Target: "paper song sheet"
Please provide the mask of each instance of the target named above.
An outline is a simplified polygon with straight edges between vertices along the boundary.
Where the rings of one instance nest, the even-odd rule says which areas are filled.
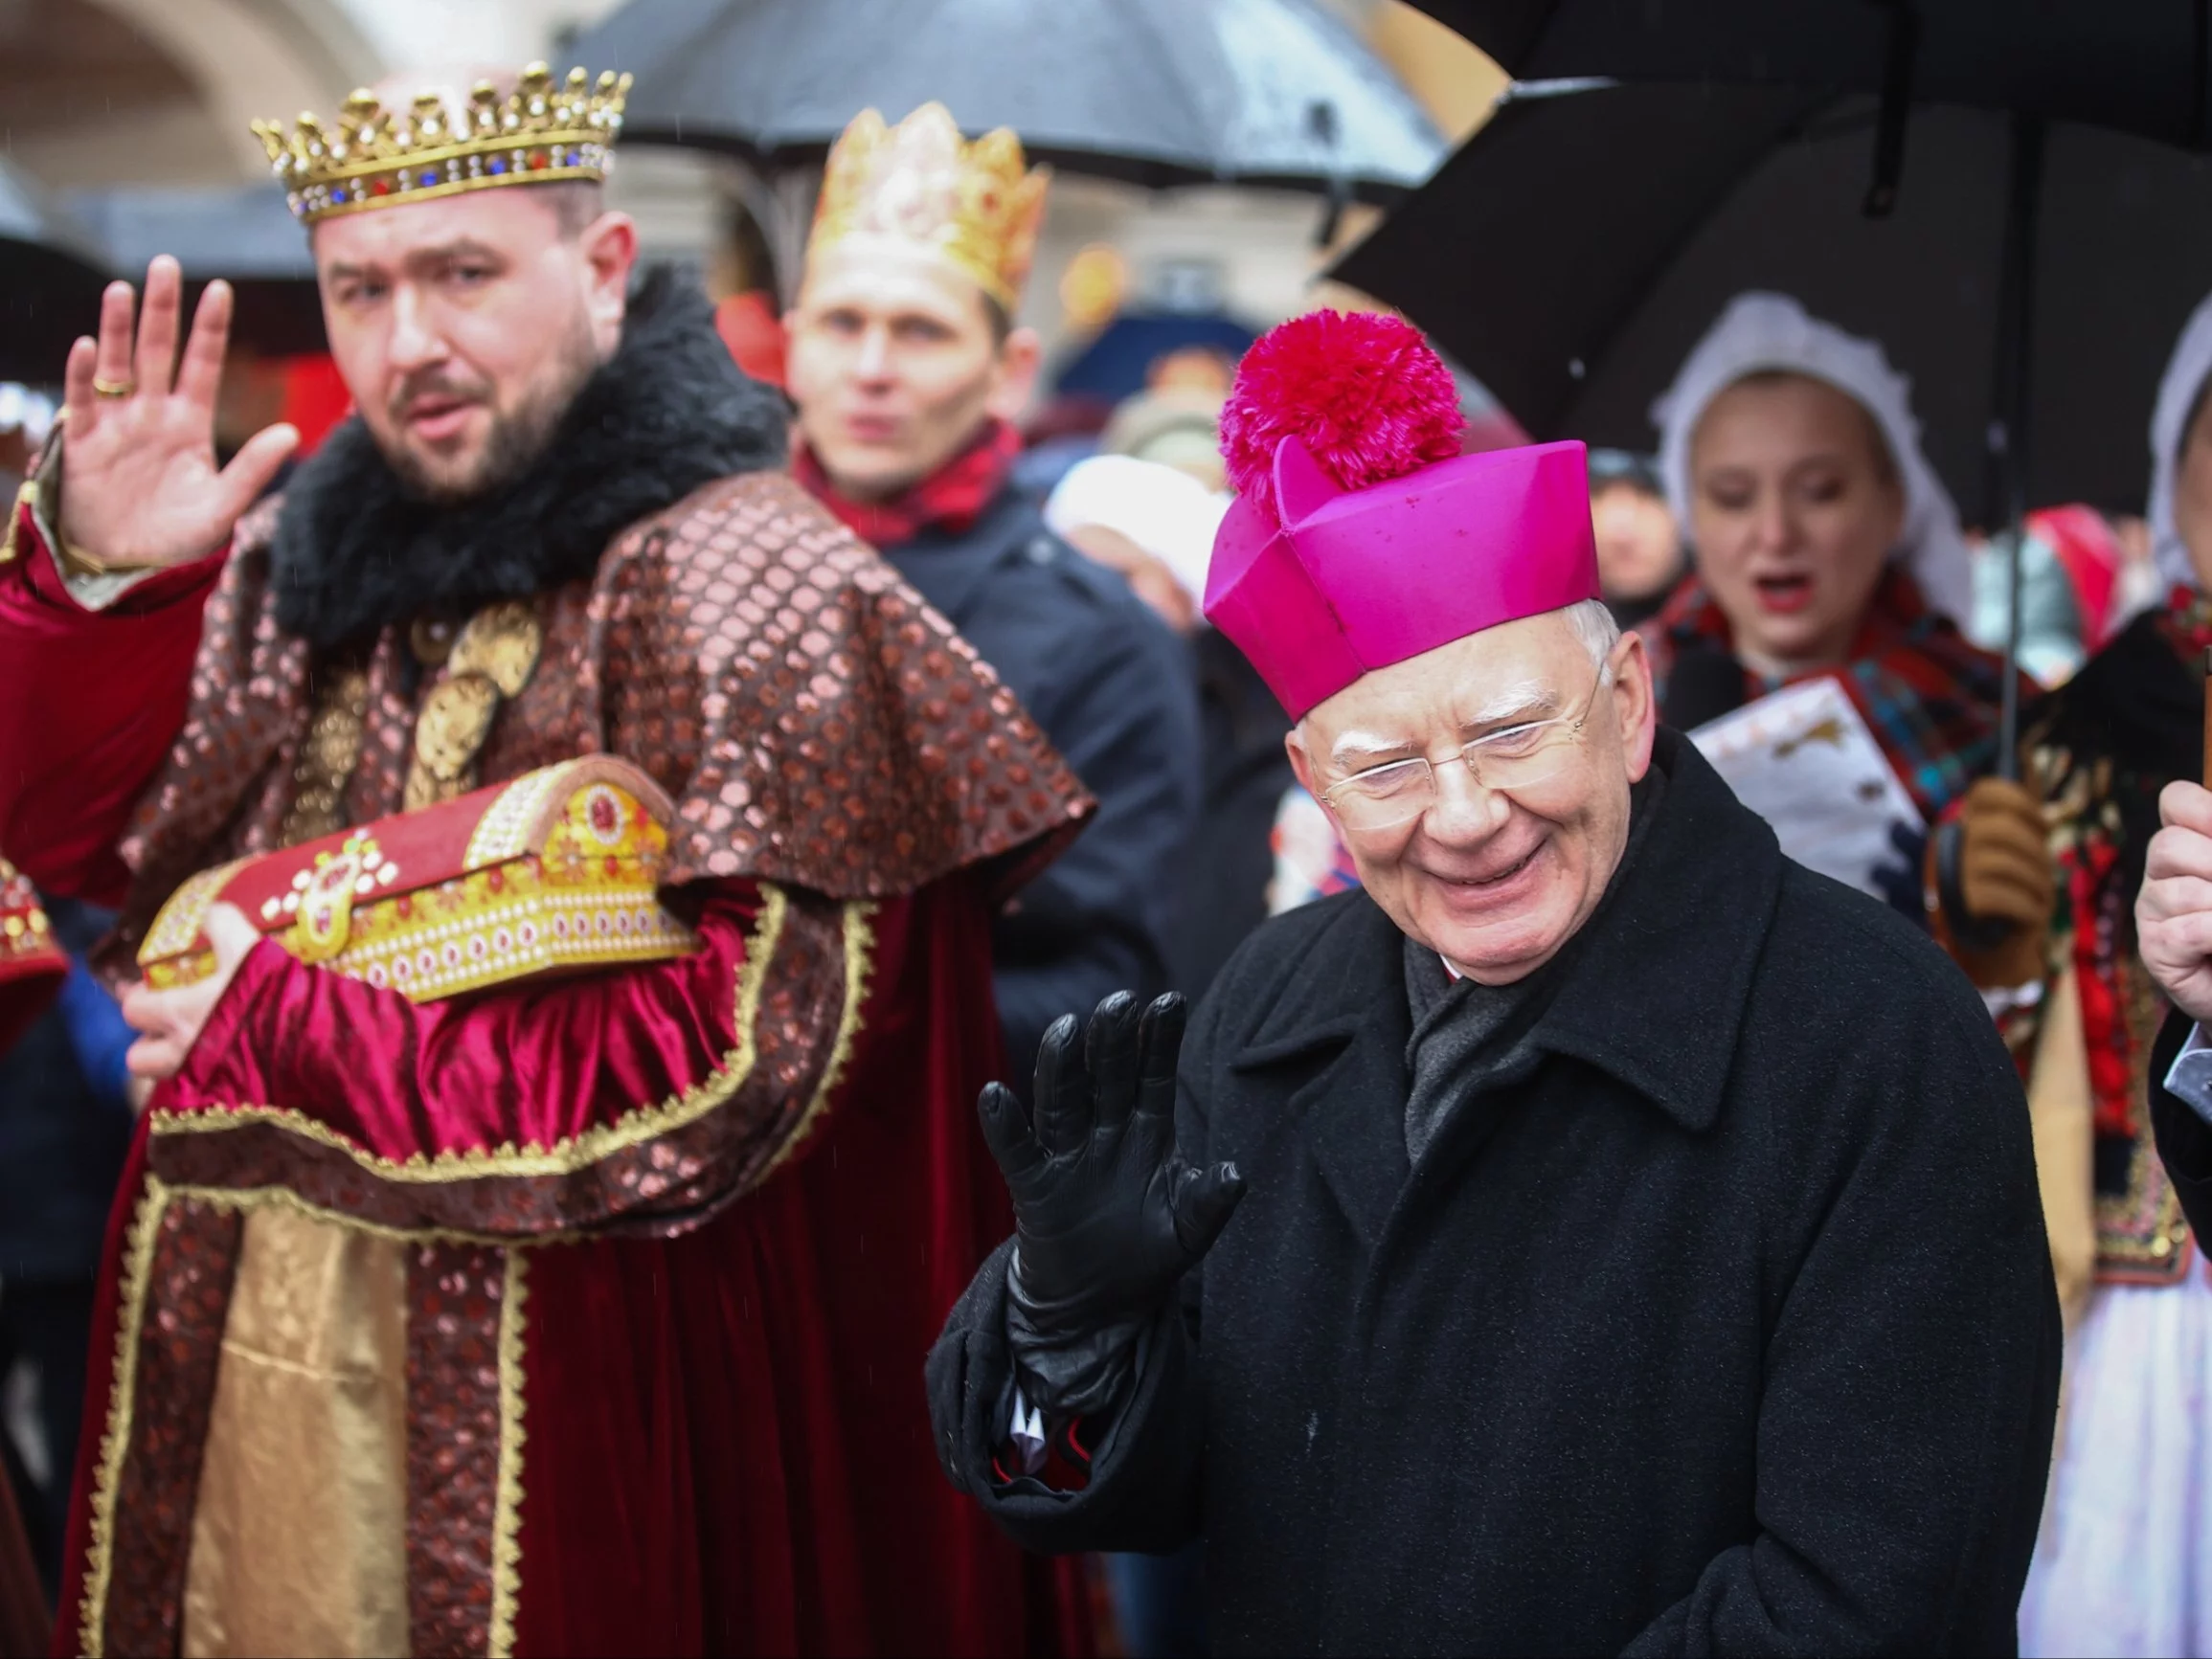
[[[1872,874],[1877,865],[1899,863],[1890,830],[1901,823],[1922,832],[1926,822],[1845,690],[1833,679],[1823,678],[1785,687],[1692,731],[1689,736],[1745,804],[1773,826],[1783,853],[1805,865],[1879,897]]]

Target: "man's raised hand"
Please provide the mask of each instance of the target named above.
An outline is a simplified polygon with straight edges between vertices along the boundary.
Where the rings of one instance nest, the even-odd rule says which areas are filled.
[[[214,412],[234,301],[227,283],[211,282],[202,297],[180,361],[177,352],[183,281],[177,261],[163,255],[149,265],[142,312],[127,282],[111,283],[103,296],[99,338],[79,338],[67,359],[58,533],[90,562],[110,569],[157,569],[192,562],[222,548],[238,518],[271,483],[299,440],[297,430],[283,423],[260,431],[219,471],[214,455]]]
[[[1037,1062],[1033,1113],[1001,1085],[987,1086],[980,1105],[984,1135],[1007,1180],[1017,1217],[1019,1275],[1035,1312],[1069,1333],[1149,1313],[1211,1245],[1242,1194],[1242,1182],[1231,1163],[1198,1169],[1181,1157],[1174,1131],[1176,1069],[1185,1013],[1181,996],[1162,996],[1141,1013],[1128,993],[1100,1002],[1085,1034],[1066,1016],[1047,1031]]]
[[[1243,1192],[1243,1183],[1232,1163],[1195,1168],[1177,1150],[1174,1120],[1177,1063],[1185,1014],[1182,997],[1162,996],[1141,1013],[1126,992],[1099,1003],[1084,1035],[1072,1015],[1055,1021],[1040,1043],[1031,1113],[1003,1086],[987,1085],[979,1103],[983,1133],[1009,1186],[1018,1228],[1008,1279],[1007,1334],[1021,1382],[1032,1406],[1062,1419],[1105,1410],[1130,1373],[1130,1343],[1221,1233]]]
[[[2212,1023],[2212,793],[2193,782],[2169,783],[2160,796],[2161,828],[2149,843],[2144,883],[2136,902],[2137,940],[2144,963],[2172,1002],[2199,1023]]]

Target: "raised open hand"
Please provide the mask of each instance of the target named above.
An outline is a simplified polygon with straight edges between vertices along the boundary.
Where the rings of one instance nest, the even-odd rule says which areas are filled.
[[[79,338],[67,359],[59,535],[102,569],[158,569],[200,559],[224,545],[237,520],[269,484],[299,440],[296,429],[282,423],[259,432],[223,469],[215,465],[214,422],[233,303],[228,284],[212,281],[202,297],[180,362],[176,359],[183,282],[177,261],[164,255],[149,265],[142,315],[130,285],[116,281],[104,293],[98,340]]]
[[[1107,1359],[1161,1305],[1214,1242],[1242,1196],[1243,1182],[1232,1163],[1197,1169],[1180,1155],[1174,1134],[1176,1065],[1186,1013],[1182,997],[1161,997],[1140,1015],[1133,998],[1121,992],[1099,1004],[1080,1043],[1072,1015],[1054,1022],[1039,1048],[1032,1121],[1011,1091],[992,1084],[979,1102],[984,1135],[1009,1185],[1018,1222],[1009,1325],[1026,1385],[1040,1407],[1078,1413],[1098,1406],[1112,1380]]]

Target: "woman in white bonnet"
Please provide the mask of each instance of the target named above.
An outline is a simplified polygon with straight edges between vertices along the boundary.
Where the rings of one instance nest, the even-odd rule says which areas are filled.
[[[2197,1654],[2212,1651],[2212,1296],[2207,1267],[2153,1143],[2146,1107],[2162,1004],[2136,947],[2134,903],[2165,783],[2197,777],[2202,761],[2203,656],[2212,642],[2212,299],[2192,316],[2170,360],[2153,414],[2150,519],[2168,600],[2137,617],[2043,706],[2030,736],[2042,773],[2048,780],[2067,894],[2051,956],[2065,967],[2049,998],[2031,1086],[2042,1117],[2050,1103],[2075,1103],[2072,1179],[2038,1146],[2050,1232],[2069,1320],[2066,1399],[2043,1529],[2020,1613],[2022,1653]],[[2069,1247],[2081,1257],[2082,1271],[2064,1270]]]
[[[1842,685],[1929,824],[1953,816],[1963,825],[1962,896],[1972,916],[2006,930],[1997,945],[1953,953],[1986,990],[2037,981],[2054,888],[2035,795],[1994,777],[2003,662],[1968,642],[1956,626],[1971,602],[1971,563],[1952,503],[1920,450],[1907,380],[1889,366],[1881,347],[1813,317],[1786,295],[1740,294],[1690,354],[1653,414],[1661,431],[1660,466],[1669,500],[1694,549],[1693,571],[1644,631],[1668,724],[1687,729],[1796,681],[1829,675]],[[1921,913],[1920,843],[1904,832],[1894,866],[1876,874],[1900,908]]]

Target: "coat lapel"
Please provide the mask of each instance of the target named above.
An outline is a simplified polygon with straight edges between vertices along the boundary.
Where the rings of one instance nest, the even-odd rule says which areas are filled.
[[[1342,907],[1340,914],[1314,943],[1232,1065],[1239,1071],[1310,1069],[1312,1074],[1290,1094],[1289,1111],[1326,1185],[1369,1253],[1374,1249],[1410,1174],[1403,1115],[1410,1084],[1404,1055],[1411,1033],[1399,931],[1363,893],[1331,902]]]

